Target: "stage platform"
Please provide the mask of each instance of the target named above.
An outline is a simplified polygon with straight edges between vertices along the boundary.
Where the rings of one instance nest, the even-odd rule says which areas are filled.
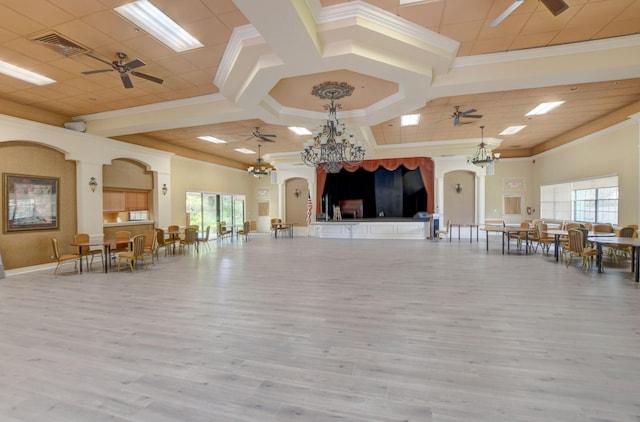
[[[432,227],[431,220],[426,221],[409,218],[386,218],[367,219],[346,219],[337,221],[315,222],[310,225],[310,235],[321,238],[377,239],[428,239],[432,237]]]

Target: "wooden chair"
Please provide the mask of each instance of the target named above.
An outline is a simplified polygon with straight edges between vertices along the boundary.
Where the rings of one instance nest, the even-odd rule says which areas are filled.
[[[199,238],[197,238],[197,245],[203,244],[209,251],[210,249],[209,242],[210,230],[210,226],[207,226],[205,230],[205,233],[203,237]]]
[[[68,253],[66,254],[60,254],[57,239],[51,238],[52,247],[53,251],[53,255],[52,258],[57,261],[57,265],[54,271],[54,275],[58,275],[59,270],[63,263],[73,261],[75,265],[74,267],[77,272],[77,267],[78,261],[83,257],[79,254]]]
[[[632,247],[628,246],[610,245],[609,248],[609,256],[613,257],[616,263],[620,262],[619,261],[619,256],[630,258],[632,253]],[[619,230],[618,237],[633,238],[637,230],[632,227],[624,227]]]
[[[156,229],[157,248],[157,252],[162,248],[164,248],[166,257],[170,250],[171,252],[173,247],[175,247],[175,239],[169,238],[167,240],[164,229]],[[158,254],[155,255],[158,256]]]
[[[573,257],[582,257],[583,261],[582,266],[582,271],[585,271],[592,261],[592,257],[597,257],[598,253],[597,249],[584,246],[586,239],[583,230],[577,229],[571,229],[569,232],[569,238],[568,257],[566,261],[566,266],[569,266]]]
[[[112,257],[116,257],[116,254],[124,252],[130,252],[130,248],[131,232],[129,231],[117,231],[114,236],[115,242],[110,252]]]
[[[249,221],[245,221],[243,225],[243,229],[238,230],[236,233],[236,234],[240,236],[244,236],[246,242],[247,241],[249,240],[249,234],[251,229],[251,225]]]
[[[450,224],[451,226],[451,220],[447,220],[447,221],[444,227],[437,230],[435,232],[436,239],[440,240],[440,235],[444,235],[445,239],[449,236]]]
[[[142,261],[144,265],[146,270],[148,269],[144,253],[145,248],[146,236],[142,234],[140,235],[136,235],[133,239],[133,247],[131,251],[125,252],[121,252],[118,256],[118,272],[120,272],[121,266],[121,261],[126,261],[130,267],[132,273],[135,269],[136,261]]]
[[[272,219],[271,220],[271,227],[272,231],[275,231],[289,233],[290,227],[292,227],[288,224],[284,224],[282,223],[282,219],[278,218],[274,218]]]
[[[143,232],[145,237],[145,246],[143,254],[151,256],[151,260],[152,264],[155,264],[154,255],[157,259],[158,255],[158,251],[157,234],[154,228],[151,230],[146,230]]]
[[[220,221],[217,225],[217,237],[219,240],[229,236],[232,235],[232,231],[227,229],[226,226],[226,222],[224,221]]]
[[[180,241],[179,248],[182,253],[184,253],[185,249],[190,246],[194,246],[197,252],[197,230],[193,228],[186,228],[184,237]]]
[[[613,232],[613,228],[611,224],[607,223],[600,223],[598,224],[594,224],[592,227],[592,231],[594,232],[607,233],[611,233]]]
[[[92,249],[88,246],[80,246],[79,249],[79,254],[84,257],[87,263],[87,268],[91,270],[93,262],[95,256],[99,254],[101,264],[104,268],[104,255],[101,249]],[[74,236],[74,241],[77,243],[90,242],[90,235],[86,233],[79,233]],[[91,261],[89,263],[89,257],[91,257]]]
[[[177,225],[169,225],[167,231],[168,231],[169,239],[175,243],[178,243],[180,238],[180,233],[179,235],[180,227]]]
[[[548,230],[548,225],[545,223],[538,223],[536,227],[537,230],[536,251],[539,246],[541,247],[543,253],[547,256],[549,255],[550,246],[555,243],[555,238],[544,232]]]

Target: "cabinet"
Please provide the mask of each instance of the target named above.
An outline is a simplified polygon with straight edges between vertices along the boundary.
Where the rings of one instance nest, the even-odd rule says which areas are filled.
[[[149,209],[148,202],[148,192],[144,191],[134,191],[112,190],[103,190],[103,211],[108,212],[142,211]]]
[[[120,212],[125,211],[125,196],[124,192],[120,191],[103,191],[103,207],[104,211],[113,212]]]
[[[125,206],[127,211],[141,211],[148,210],[148,196],[147,192],[125,192]]]

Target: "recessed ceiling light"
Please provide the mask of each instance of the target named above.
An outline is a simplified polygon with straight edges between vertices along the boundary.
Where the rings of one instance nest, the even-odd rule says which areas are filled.
[[[220,144],[227,143],[227,141],[223,140],[210,136],[201,136],[197,138],[199,139],[213,143]]]
[[[402,115],[401,118],[401,126],[411,126],[418,125],[418,123],[420,119],[420,114],[411,114],[409,115]]]
[[[203,44],[147,0],[138,0],[133,2],[125,4],[114,9],[118,13],[178,53],[198,48],[203,47]]]
[[[47,77],[17,66],[11,64],[0,60],[0,73],[4,74],[11,77],[15,78],[37,85],[44,85],[49,84],[57,82],[56,81]]]
[[[288,127],[288,129],[292,131],[298,135],[310,135],[313,133],[307,129],[303,127]]]
[[[540,115],[545,114],[550,111],[564,103],[566,101],[554,101],[556,102],[552,102],[542,103],[540,104],[525,115],[526,116],[536,115]]]
[[[238,148],[234,150],[236,151],[245,154],[254,154],[257,153],[253,151],[246,148]]]
[[[517,133],[526,127],[526,125],[520,125],[518,126],[512,126],[508,127],[502,131],[499,135],[512,135]]]

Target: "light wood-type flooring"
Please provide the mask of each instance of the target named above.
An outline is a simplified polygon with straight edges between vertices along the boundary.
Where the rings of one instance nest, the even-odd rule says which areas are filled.
[[[249,241],[211,241],[211,251],[162,258],[147,271],[102,273],[98,265],[94,272],[79,274],[63,269],[64,275],[53,277],[53,269],[12,276],[0,281],[0,421],[92,422],[111,421],[357,421],[640,421],[640,289],[629,270],[629,264],[610,264],[605,273],[581,272],[578,259],[568,268],[543,255],[501,255],[498,238],[492,239],[487,253],[482,232],[480,241],[334,240],[303,237],[274,239],[259,233]]]

